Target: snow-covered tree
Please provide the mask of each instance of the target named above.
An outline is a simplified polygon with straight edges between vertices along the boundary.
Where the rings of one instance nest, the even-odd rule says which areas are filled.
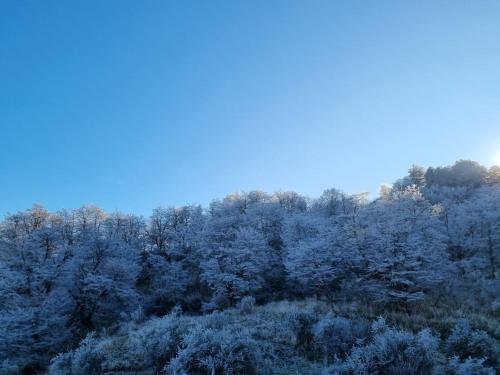
[[[157,209],[151,217],[149,231],[149,251],[145,254],[142,262],[141,283],[143,289],[149,296],[149,308],[158,313],[164,312],[180,302],[186,308],[197,308],[200,302],[199,277],[200,272],[199,267],[200,260],[198,254],[200,236],[204,223],[201,207],[197,206],[186,206],[177,208]]]
[[[401,192],[396,193],[388,199],[382,199],[376,202],[367,209],[363,218],[363,223],[366,228],[365,246],[367,251],[368,265],[365,271],[365,290],[381,300],[407,302],[423,299],[426,292],[430,291],[438,285],[445,279],[450,268],[447,252],[445,230],[443,224],[438,217],[440,208],[427,202],[416,188],[409,188]]]
[[[89,237],[75,248],[74,255],[65,269],[70,292],[75,305],[71,314],[71,322],[81,330],[86,331],[101,328],[127,317],[127,313],[132,312],[140,302],[135,289],[135,284],[140,271],[139,262],[139,254],[137,250],[116,238]]]
[[[212,292],[212,306],[217,307],[232,306],[243,297],[247,295],[256,295],[261,292],[265,284],[264,279],[266,272],[269,268],[267,244],[262,234],[251,228],[241,228],[236,234],[234,241],[220,246],[215,245],[212,247],[204,248],[205,258],[202,264],[202,279],[209,287]]]
[[[331,296],[333,292],[338,291],[345,274],[344,249],[338,240],[338,227],[333,225],[330,219],[315,215],[307,214],[297,214],[288,219],[285,231],[286,236],[287,254],[285,264],[292,289],[296,290],[303,295]]]
[[[31,209],[8,216],[1,226],[0,251],[0,268],[1,272],[0,293],[0,357],[9,358],[22,366],[35,368],[47,361],[47,357],[61,349],[72,337],[71,329],[68,329],[68,313],[72,306],[70,297],[63,281],[64,277],[63,268],[65,261],[66,249],[60,244],[61,240],[53,226],[56,220],[41,206],[35,206]]]

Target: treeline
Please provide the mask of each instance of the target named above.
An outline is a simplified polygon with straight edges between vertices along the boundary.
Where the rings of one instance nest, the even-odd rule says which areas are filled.
[[[499,266],[500,262],[500,167],[486,168],[472,161],[459,161],[452,166],[426,169],[412,165],[407,176],[382,189],[379,199],[368,201],[366,194],[348,195],[334,189],[326,190],[318,199],[309,199],[294,192],[279,192],[271,195],[258,191],[231,195],[212,202],[208,208],[193,206],[155,209],[149,218],[117,213],[107,214],[96,207],[83,207],[75,210],[52,213],[39,206],[6,216],[0,226],[0,357],[4,358],[3,367],[31,373],[42,371],[57,354],[72,349],[91,332],[111,332],[127,322],[165,315],[176,309],[189,314],[209,313],[240,305],[243,298],[254,298],[258,304],[284,299],[297,300],[312,297],[330,302],[377,304],[385,309],[409,313],[421,305],[469,306],[497,317],[500,312]]]

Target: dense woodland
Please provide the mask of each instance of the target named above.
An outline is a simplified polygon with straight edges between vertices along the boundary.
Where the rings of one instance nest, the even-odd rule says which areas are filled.
[[[101,374],[330,374],[500,374],[500,167],[486,168],[472,161],[459,161],[452,166],[426,169],[413,165],[405,177],[381,189],[379,198],[369,202],[366,194],[348,195],[334,189],[326,190],[318,199],[310,199],[293,192],[279,192],[269,195],[260,191],[232,194],[205,207],[198,206],[156,208],[148,218],[119,213],[106,213],[96,207],[85,206],[71,211],[49,212],[40,206],[7,215],[0,224],[0,373]]]

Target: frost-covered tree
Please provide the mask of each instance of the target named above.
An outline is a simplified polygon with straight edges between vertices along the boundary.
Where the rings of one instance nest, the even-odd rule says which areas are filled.
[[[84,331],[98,329],[120,320],[137,307],[140,302],[135,289],[135,284],[139,274],[139,255],[137,250],[115,238],[89,237],[76,248],[74,255],[65,270],[70,293],[74,302],[74,306],[71,316],[71,323]]]
[[[266,249],[267,251],[266,258],[268,262],[269,269],[264,276],[267,285],[266,290],[269,298],[283,293],[285,285],[286,275],[284,264],[285,250],[283,236],[283,228],[285,215],[285,211],[280,205],[275,202],[270,201],[260,195],[261,199],[256,202],[255,198],[246,210],[243,225],[245,227],[254,229],[263,236],[267,244]],[[249,195],[253,196],[255,192],[250,192]]]
[[[54,218],[40,206],[34,206],[32,209],[8,216],[1,226],[0,251],[0,267],[2,278],[0,285],[0,357],[9,358],[23,367],[35,368],[47,360],[46,356],[61,349],[72,337],[71,329],[67,327],[69,322],[67,314],[71,308],[71,299],[66,288],[63,269],[66,258],[66,249],[60,245],[60,239],[54,227]]]
[[[488,173],[487,169],[476,162],[468,160],[459,160],[452,166],[432,168],[433,167],[428,168],[425,175],[426,182],[430,185],[453,186],[463,186],[476,187],[485,181]]]
[[[484,271],[487,277],[493,279],[498,278],[498,270],[500,266],[500,185],[482,187],[476,191],[466,200],[457,204],[451,205],[447,208],[447,223],[452,253],[456,260],[460,261],[468,272],[473,272],[478,269]]]
[[[304,212],[307,208],[307,200],[303,197],[297,193],[292,191],[286,191],[284,192],[279,192],[275,193],[271,199],[276,202],[284,209],[288,212]]]
[[[496,184],[500,184],[500,166],[496,166],[497,165],[490,167],[490,168],[486,177],[486,182],[491,185]]]
[[[425,177],[425,169],[422,167],[417,165],[413,165],[409,168],[408,173],[408,177],[411,184],[419,188],[424,186],[426,182]]]
[[[271,195],[258,191],[236,193],[212,202],[205,211],[199,206],[157,208],[148,219],[116,212],[109,215],[94,205],[52,213],[37,205],[26,211],[7,215],[0,223],[0,373],[34,373],[44,371],[52,357],[62,351],[78,348],[53,360],[52,373],[124,371],[216,372],[263,371],[263,366],[253,366],[255,341],[266,337],[266,360],[288,355],[277,373],[371,373],[487,373],[498,372],[498,335],[496,321],[500,299],[498,284],[500,264],[500,189],[498,167],[487,169],[471,161],[460,161],[451,166],[425,169],[412,165],[407,176],[386,187],[379,198],[369,202],[365,194],[348,195],[334,189],[326,190],[318,199],[310,200],[294,192],[279,192]],[[377,309],[413,331],[375,327],[367,334],[363,323],[336,315],[341,309],[370,319]],[[228,337],[240,330],[220,331],[230,315],[240,324],[257,325],[261,330],[233,340]],[[228,312],[198,317],[197,327],[211,334],[198,338],[189,335],[194,322],[188,314],[235,307]],[[257,305],[284,298],[307,299],[296,312],[288,312],[288,302],[275,303],[262,307]],[[427,329],[415,334],[426,321],[447,340],[436,347],[437,340]],[[325,299],[337,313],[325,316],[325,305],[318,309],[316,298]],[[460,323],[453,328],[454,319],[471,314],[471,326]],[[151,317],[168,314],[170,323],[152,323]],[[187,318],[172,318],[185,310]],[[123,353],[119,359],[115,357],[117,349]]]
[[[214,243],[212,247],[204,248],[205,258],[202,264],[202,279],[208,286],[212,293],[211,307],[217,307],[232,306],[243,297],[247,295],[258,295],[265,286],[265,274],[269,269],[267,244],[261,233],[249,228],[241,228],[236,234],[234,241],[220,246]]]
[[[200,261],[198,251],[200,236],[204,223],[201,207],[197,206],[185,206],[176,208],[160,209],[155,210],[150,220],[148,236],[148,250],[144,255],[142,263],[141,280],[142,289],[148,294],[149,308],[156,313],[163,313],[178,303],[183,304],[185,308],[192,309],[199,307],[200,299],[199,276],[200,272],[199,265]]]
[[[320,216],[305,214],[298,214],[291,217],[287,222],[287,226],[285,231],[287,248],[287,255],[285,263],[292,289],[299,291],[303,295],[330,296],[335,292],[339,290],[341,283],[345,276],[345,255],[344,248],[338,239],[338,229],[329,219]]]
[[[425,200],[417,189],[409,188],[388,198],[377,201],[366,210],[363,219],[366,230],[365,244],[368,258],[368,267],[364,270],[366,283],[365,290],[380,300],[390,301],[407,302],[423,299],[426,293],[430,291],[438,285],[445,279],[450,268],[446,251],[446,239],[444,227],[438,217],[439,207],[433,206]]]

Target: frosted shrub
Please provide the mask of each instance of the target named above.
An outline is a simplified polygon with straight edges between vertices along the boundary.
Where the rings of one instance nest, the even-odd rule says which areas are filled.
[[[371,330],[374,334],[381,333],[382,333],[388,329],[388,327],[384,318],[383,317],[379,317],[378,319],[372,322],[371,326]]]
[[[415,335],[409,332],[405,331],[387,328],[381,329],[381,321],[377,321],[379,332],[374,334],[372,342],[367,345],[354,348],[346,361],[338,363],[331,367],[329,373],[334,374],[376,374],[399,375],[422,375],[431,373],[435,366],[439,360],[439,340],[431,334],[429,330],[423,330]]]
[[[110,344],[109,340],[100,340],[96,338],[94,334],[89,334],[81,343],[79,347],[75,351],[59,355],[53,360],[49,369],[49,374],[60,375],[95,375],[102,374],[103,370],[103,363],[106,357],[105,353],[106,346]]]
[[[186,374],[195,375],[232,375],[243,374],[247,375],[258,374],[265,374],[267,370],[267,366],[263,366],[258,344],[249,335],[243,331],[229,330],[228,329],[219,331],[205,328],[206,327],[198,326],[183,338],[181,348],[178,354],[165,368],[166,373],[172,375],[182,375]]]
[[[221,311],[223,312],[214,312],[210,314],[204,316],[203,325],[205,328],[210,329],[217,330],[221,330],[227,325],[230,318],[229,314],[225,311]]]
[[[241,299],[241,300],[238,305],[239,311],[244,314],[248,314],[252,312],[255,305],[256,299],[252,296],[246,296]]]
[[[72,373],[71,367],[72,363],[71,353],[64,353],[58,355],[52,359],[48,371],[49,374],[54,375],[71,375]]]
[[[464,361],[462,363],[458,357],[454,356],[449,361],[446,368],[446,374],[449,375],[495,375],[494,369],[487,367],[483,365],[485,359],[476,359],[468,358]]]
[[[286,327],[290,329],[293,333],[294,345],[299,351],[306,353],[310,351],[313,345],[314,341],[314,337],[312,331],[312,327],[317,321],[317,317],[314,313],[307,311],[300,311],[296,310],[289,314],[285,322]]]
[[[226,295],[222,294],[216,294],[218,293],[214,294],[209,302],[203,303],[202,307],[202,311],[205,313],[209,313],[214,312],[225,309],[226,308],[230,306],[230,302]]]
[[[178,347],[181,343],[183,333],[186,329],[183,325],[181,319],[174,315],[169,315],[159,319],[153,320],[140,329],[131,333],[128,340],[126,351],[132,366],[140,368],[154,368],[158,370],[162,368],[168,361],[176,355]]]
[[[0,374],[5,375],[16,375],[20,373],[20,370],[18,366],[7,359],[6,359],[1,362],[0,363]]]
[[[445,343],[445,349],[448,355],[453,356],[457,356],[463,360],[469,357],[480,358],[484,358],[489,362],[494,362],[498,355],[498,343],[485,332],[481,330],[472,329],[468,320],[460,320],[452,330],[451,334],[447,339]]]
[[[136,323],[142,323],[146,320],[146,316],[144,310],[142,306],[139,306],[137,309],[133,310],[131,314],[130,315],[131,320]]]
[[[315,343],[321,348],[325,363],[336,358],[346,358],[354,345],[362,343],[369,333],[368,325],[363,322],[357,322],[341,317],[336,317],[329,313],[317,323],[312,328]]]
[[[98,374],[116,371],[126,371],[137,372],[145,370],[159,371],[176,355],[184,334],[187,330],[186,320],[175,315],[171,314],[164,317],[150,320],[143,326],[138,328],[133,324],[126,326],[116,335],[109,338],[103,338],[99,339],[92,335],[83,340],[78,348],[73,351],[57,356],[52,362],[50,369],[50,374]]]

